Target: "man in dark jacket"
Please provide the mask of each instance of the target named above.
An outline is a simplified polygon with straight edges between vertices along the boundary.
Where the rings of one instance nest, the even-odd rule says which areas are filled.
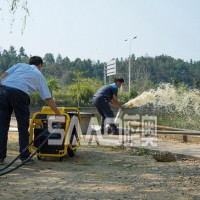
[[[110,118],[113,119],[113,120],[110,121],[109,124],[112,130],[112,134],[114,135],[118,135],[119,133],[118,129],[115,123],[114,123],[114,114],[112,110],[111,109],[110,105],[120,108],[121,108],[121,104],[119,102],[117,98],[118,90],[121,86],[124,81],[123,78],[115,78],[113,83],[109,85],[104,86],[97,91],[94,95],[93,98],[93,102],[101,116],[101,133],[104,134],[105,132],[105,125],[104,123],[106,118]]]

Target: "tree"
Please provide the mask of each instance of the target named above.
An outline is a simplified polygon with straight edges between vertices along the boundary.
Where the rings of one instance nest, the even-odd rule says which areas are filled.
[[[83,73],[76,72],[76,78],[74,79],[74,83],[70,85],[70,94],[72,97],[77,103],[78,107],[83,106],[87,106],[91,105],[91,101],[94,94],[99,87],[102,86],[102,83],[99,81],[93,78],[81,78],[82,74]]]
[[[62,58],[61,54],[58,54],[57,58],[56,59],[56,63],[59,63],[57,64],[62,65]]]
[[[44,101],[41,98],[39,94],[40,93],[36,91],[35,93],[34,91],[34,93],[30,95],[31,105],[32,106],[41,106],[45,105]],[[52,95],[53,91],[59,91],[57,90],[61,88],[58,87],[58,81],[55,79],[49,79],[48,81],[47,79],[47,84],[50,92]]]
[[[134,64],[130,67],[132,68],[131,73],[132,80],[131,81],[131,88],[134,87],[134,91],[135,90],[139,92],[142,92],[149,89],[150,88],[152,84],[151,83],[150,75],[147,69],[146,64],[145,64],[138,66],[137,67],[136,62],[134,62]],[[133,61],[132,62],[133,64]]]
[[[105,79],[103,79],[104,75],[104,63],[100,63],[99,59],[97,62],[98,63],[92,64],[93,71],[93,75],[92,73],[91,76],[102,81]]]
[[[65,70],[68,69],[69,69],[69,67],[71,63],[69,58],[67,57],[65,57],[62,61],[62,65]]]
[[[198,81],[195,77],[193,80],[193,84],[195,89],[198,89],[199,85],[199,79]]]
[[[57,78],[61,79],[62,75],[62,70],[60,65],[56,63],[54,64],[48,65],[44,68],[45,70],[45,75],[50,78]]]
[[[60,89],[58,85],[58,81],[55,79],[49,79],[47,82],[47,84],[51,94],[54,92],[52,91],[58,91]]]
[[[171,80],[172,85],[176,87],[177,87],[180,82],[179,79],[178,81],[176,77],[172,77]]]
[[[8,53],[8,55],[10,59],[9,67],[10,67],[16,64],[18,60],[17,54],[14,46],[10,46]]]
[[[82,92],[83,84],[81,78],[81,77],[83,74],[83,72],[78,71],[74,72],[74,73],[76,77],[74,80],[75,83],[71,85],[71,89],[73,90],[73,93],[77,101],[78,105],[79,108],[80,104],[80,99]]]
[[[3,50],[2,54],[1,55],[0,65],[1,67],[1,72],[2,72],[6,71],[9,67],[10,63],[10,58],[9,54],[7,50]]]
[[[69,85],[73,82],[74,78],[74,73],[71,71],[70,71],[63,73],[63,74],[61,78],[60,80],[59,78],[59,83],[62,85]]]
[[[22,47],[21,46],[19,50],[18,61],[21,63],[27,63],[28,61],[28,57],[26,53],[25,54],[25,49]]]
[[[130,91],[129,98],[130,99],[134,98],[138,96],[138,93],[135,87],[132,87]]]
[[[51,53],[46,53],[43,59],[46,65],[51,65],[55,63],[54,55]]]

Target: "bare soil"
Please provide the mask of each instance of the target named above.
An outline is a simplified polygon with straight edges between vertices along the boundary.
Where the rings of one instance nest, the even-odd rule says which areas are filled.
[[[114,199],[142,199],[157,200],[173,199],[180,200],[195,200],[200,199],[200,160],[182,160],[174,162],[158,162],[153,159],[151,155],[146,155],[138,156],[134,154],[131,149],[118,147],[82,146],[77,151],[76,156],[72,158],[66,157],[63,161],[59,161],[58,158],[51,158],[40,161],[35,158],[35,164],[27,166],[23,166],[15,171],[9,174],[0,177],[0,199],[16,199],[14,200],[26,199],[30,200],[34,199],[55,200],[68,199],[74,200],[78,199],[91,200],[98,200],[103,199],[107,200]],[[9,133],[9,139],[8,154],[5,162],[6,165],[18,155],[18,137],[17,133]],[[14,165],[20,164],[18,160]]]

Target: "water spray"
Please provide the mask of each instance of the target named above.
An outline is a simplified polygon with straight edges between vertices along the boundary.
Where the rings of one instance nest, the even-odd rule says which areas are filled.
[[[199,123],[200,103],[200,94],[199,90],[195,89],[189,89],[185,87],[175,87],[168,83],[160,84],[157,89],[153,89],[144,92],[140,95],[135,98],[130,100],[123,105],[122,109],[119,109],[116,116],[115,123],[120,116],[121,118],[123,108],[129,109],[134,108],[140,108],[140,112],[144,109],[148,109],[148,105],[150,105],[149,109],[153,109],[154,113],[158,111],[163,117],[169,116],[169,120],[173,121],[171,120],[176,119],[178,124],[179,122],[182,128],[197,130],[200,129]],[[176,117],[178,118],[173,118]]]
[[[122,105],[122,108],[119,108],[119,109],[116,116],[115,120],[115,124],[120,117],[121,117],[123,112],[122,113],[123,109],[129,108],[127,109],[134,107],[139,107],[151,102],[155,102],[155,97],[153,96],[154,95],[148,92],[145,92],[143,93],[139,96],[131,100],[130,100],[126,103]]]

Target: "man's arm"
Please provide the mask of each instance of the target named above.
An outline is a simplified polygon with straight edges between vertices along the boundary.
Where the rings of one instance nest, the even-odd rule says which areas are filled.
[[[110,103],[110,104],[119,108],[121,108],[121,104],[119,103],[116,95],[113,95],[113,98],[111,102]]]
[[[9,73],[5,72],[0,76],[0,83],[4,77],[5,78],[8,74]]]
[[[53,99],[52,98],[49,98],[45,99],[45,101],[50,107],[57,115],[61,115],[61,114],[56,105]]]

